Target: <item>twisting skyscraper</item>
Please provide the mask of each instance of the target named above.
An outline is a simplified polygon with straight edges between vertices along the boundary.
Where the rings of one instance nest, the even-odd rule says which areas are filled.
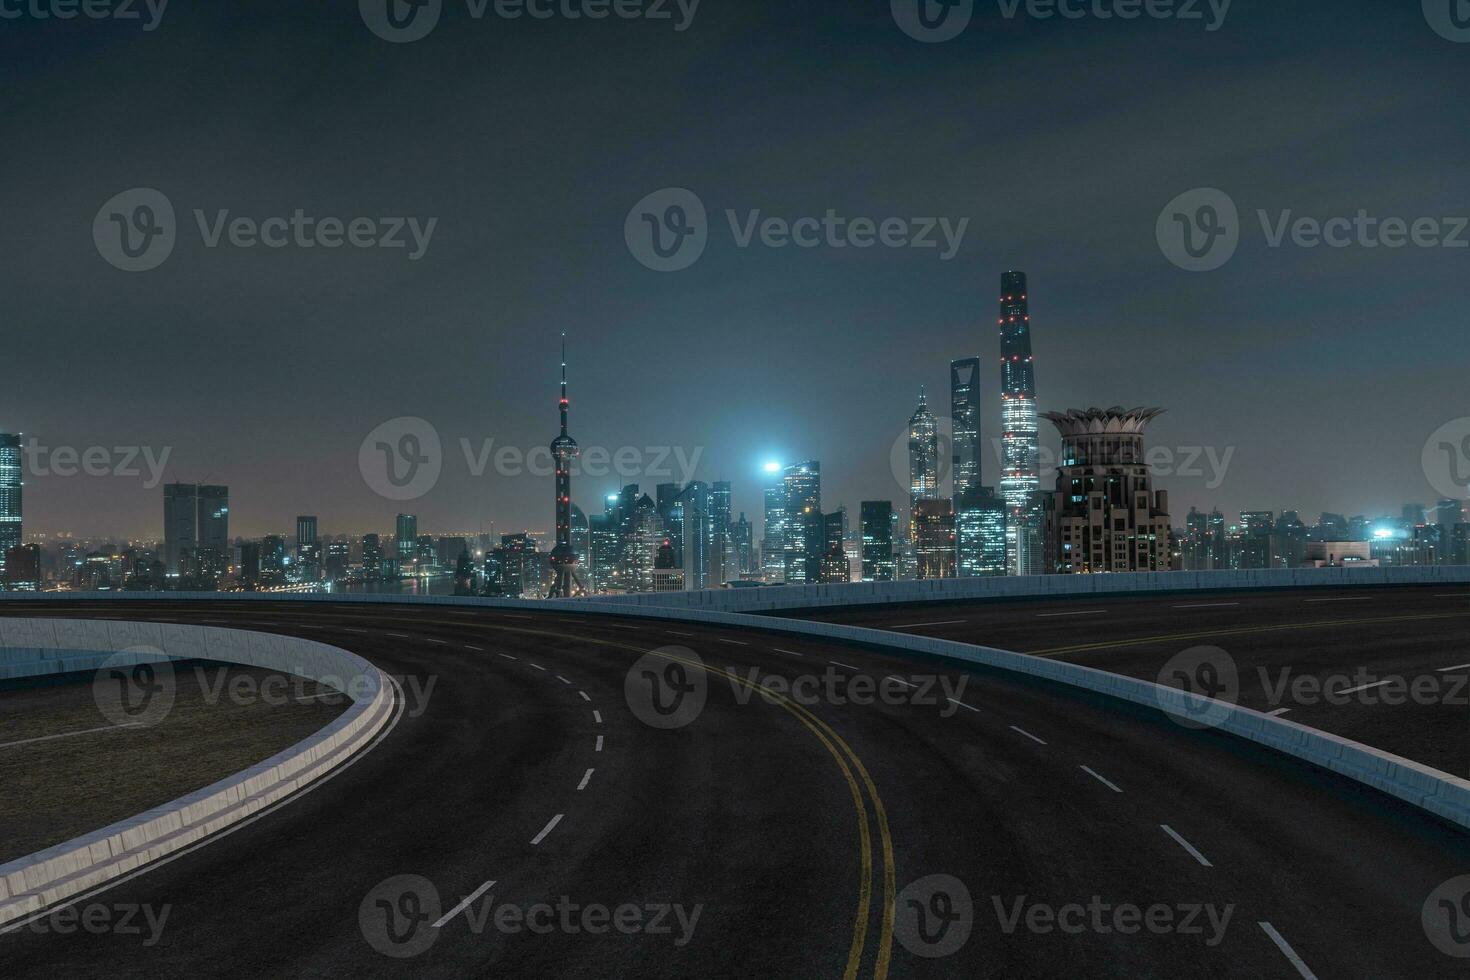
[[[556,526],[556,544],[550,557],[554,578],[550,598],[564,598],[572,596],[578,557],[572,543],[572,527],[570,485],[572,460],[580,454],[577,444],[568,433],[568,407],[565,350],[565,337],[563,334],[559,407],[560,419],[560,434],[552,443],[550,448],[555,464]]]
[[[1038,422],[1026,273],[1018,271],[1009,271],[1002,274],[999,324],[1001,340],[1002,378],[1003,473],[999,491],[1010,511],[1010,525],[1007,532],[1008,571],[1015,575],[1039,574],[1041,561],[1040,515],[1038,508],[1039,474]]]

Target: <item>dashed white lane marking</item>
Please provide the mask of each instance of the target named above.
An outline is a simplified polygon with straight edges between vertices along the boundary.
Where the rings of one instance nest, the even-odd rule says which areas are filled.
[[[1119,793],[1123,792],[1117,785],[1101,775],[1090,767],[1083,764],[1080,768],[1114,792]]]
[[[601,724],[603,721],[600,710],[594,710],[593,714],[595,719],[596,723]]]
[[[956,705],[978,713],[979,709],[953,698],[946,698],[947,701]]]
[[[1037,614],[1036,618],[1049,618],[1104,614],[1108,611],[1104,609],[1090,610],[1041,614]]]
[[[1470,598],[1470,592],[1464,593],[1440,594],[1435,595],[1432,597],[1441,598]]]
[[[1288,707],[1281,707],[1268,712],[1268,716],[1279,716],[1292,710]]]
[[[1181,604],[1173,605],[1172,608],[1177,609],[1216,608],[1240,606],[1241,602],[1224,602],[1222,603],[1199,603]]]
[[[556,679],[563,683],[570,686],[572,682],[566,678],[560,675],[556,675]]]
[[[578,792],[584,790],[588,784],[595,770],[592,768],[588,768],[577,787]]]
[[[803,654],[798,652],[781,648],[772,648],[774,651],[793,656],[800,657],[804,656]]]
[[[84,730],[80,730],[36,737],[3,743],[0,743],[0,748],[4,748],[87,734],[110,731],[118,729],[141,727],[141,723],[123,723],[125,724],[103,726]]]
[[[859,668],[835,661],[827,661],[831,664],[835,666],[854,671],[859,671]]]
[[[595,749],[596,752],[601,752],[604,744],[604,736],[598,735],[596,740]]]
[[[1358,686],[1352,688],[1336,691],[1335,693],[1341,695],[1346,695],[1382,686],[1394,682],[1395,678],[1391,678]]]
[[[395,632],[386,632],[385,635],[398,638],[410,638],[408,634],[401,633]]]
[[[610,628],[629,630],[636,630],[641,629],[641,627],[629,625],[607,623],[609,624],[603,624]]]
[[[893,675],[889,675],[885,679],[897,682],[907,687],[914,687],[917,686],[899,677]]]
[[[467,649],[479,652],[484,652],[482,647],[466,644],[465,647]]]
[[[368,631],[364,629],[359,628],[343,627],[343,630],[347,632],[360,633],[367,633]]]
[[[429,637],[431,638],[425,638],[426,642],[442,645],[448,644],[446,640],[440,639]]]
[[[1031,733],[1015,725],[1011,725],[1010,728],[1028,738],[1042,745],[1047,745],[1045,741]]]
[[[584,701],[590,702],[590,698],[585,691],[579,690],[578,692]]]
[[[499,656],[506,659],[514,661],[519,659],[516,657],[508,654],[500,653]]]
[[[536,836],[530,843],[533,847],[539,845],[551,832],[563,818],[564,814],[556,814],[548,823]]]
[[[1175,831],[1168,824],[1161,824],[1161,829],[1174,840],[1204,867],[1212,867],[1211,862],[1204,857],[1202,853]]]
[[[475,901],[497,882],[492,880],[484,883],[471,894],[433,923],[433,928],[441,928],[459,914],[463,912]]]
[[[1438,672],[1445,672],[1463,670],[1470,668],[1470,664],[1462,664],[1462,665],[1440,668],[1437,669]]]
[[[674,630],[669,630],[665,631],[673,635],[687,637],[691,637],[695,635],[695,634],[687,632],[683,632]]]
[[[1309,603],[1341,602],[1346,601],[1371,601],[1371,597],[1363,596],[1352,596],[1348,597],[1318,598],[1303,600]]]
[[[530,666],[543,672],[547,671],[547,668],[538,664],[528,662]]]
[[[961,619],[959,620],[939,621],[902,624],[896,624],[886,628],[893,629],[902,629],[945,625],[964,624],[966,620]]]
[[[716,637],[716,641],[732,645],[742,645],[740,646],[748,645],[747,641],[741,641],[720,637]]]
[[[1257,923],[1297,971],[1304,980],[1317,980],[1316,976],[1289,944],[1269,922],[1262,921]]]
[[[312,629],[317,630],[325,628],[319,625],[309,624],[297,624],[298,628],[305,629]]]

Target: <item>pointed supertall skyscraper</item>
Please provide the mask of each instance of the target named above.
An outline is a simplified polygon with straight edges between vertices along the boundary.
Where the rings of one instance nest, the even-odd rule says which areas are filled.
[[[1040,532],[1038,423],[1030,323],[1027,278],[1025,272],[1009,271],[1002,274],[999,324],[1001,340],[1002,382],[1003,473],[999,491],[1010,511],[1007,544],[1009,572],[1016,575],[1040,574],[1041,544]]]
[[[571,463],[579,454],[579,447],[568,431],[568,417],[569,401],[567,393],[565,338],[563,333],[562,341],[561,376],[559,405],[560,421],[560,433],[550,446],[555,465],[556,523],[556,544],[549,558],[555,577],[549,598],[565,598],[574,595],[574,584],[579,585],[580,576],[576,574],[578,558],[571,541],[571,499],[570,495]]]

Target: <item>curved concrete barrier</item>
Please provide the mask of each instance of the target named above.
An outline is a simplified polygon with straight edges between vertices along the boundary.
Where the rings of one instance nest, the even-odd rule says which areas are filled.
[[[0,619],[0,678],[23,677],[189,659],[206,659],[292,673],[337,689],[352,698],[352,705],[319,732],[258,764],[190,794],[87,835],[0,866],[0,926],[137,869],[241,821],[326,775],[366,747],[391,720],[397,699],[393,685],[381,671],[355,654],[314,641],[232,629],[172,624],[66,619]]]

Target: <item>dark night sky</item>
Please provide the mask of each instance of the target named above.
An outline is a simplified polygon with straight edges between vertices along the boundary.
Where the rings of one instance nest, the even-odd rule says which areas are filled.
[[[0,206],[6,246],[0,279],[5,328],[0,430],[22,430],[48,446],[169,447],[168,478],[230,484],[235,534],[286,529],[296,513],[318,513],[324,533],[386,529],[399,509],[417,512],[425,530],[551,526],[551,478],[470,475],[458,440],[531,448],[554,436],[558,332],[570,334],[573,433],[583,446],[703,446],[698,477],[734,481],[737,508],[758,513],[762,459],[821,458],[826,506],[905,495],[888,463],[922,383],[944,409],[949,358],[983,355],[987,443],[998,434],[997,291],[1003,268],[1029,271],[1040,407],[1165,405],[1151,444],[1235,452],[1220,487],[1203,476],[1166,478],[1178,524],[1190,505],[1375,514],[1436,497],[1419,465],[1426,437],[1467,410],[1466,249],[1269,248],[1254,213],[1444,217],[1469,214],[1470,46],[1438,37],[1415,2],[1238,0],[1216,33],[1197,22],[1006,19],[987,1],[958,39],[925,45],[897,30],[886,1],[781,4],[704,0],[687,32],[667,22],[472,19],[458,0],[424,41],[391,45],[368,32],[353,1],[175,3],[153,33],[113,21],[0,21]],[[428,254],[412,263],[402,250],[205,249],[192,209],[250,215],[438,217]],[[930,249],[736,248],[724,209],[769,214],[970,218],[961,251],[949,262]],[[158,535],[162,492],[135,476],[28,478],[26,530]],[[1232,262],[1209,274],[1175,269],[1155,243],[1155,220],[1170,198],[1201,185],[1228,190],[1243,213],[1242,243]],[[358,472],[358,446],[374,425],[406,414],[431,420],[445,441],[443,476],[427,497],[402,505],[375,495]],[[709,249],[686,271],[658,274],[637,263],[623,240],[624,217],[639,198],[670,185],[695,190],[711,214]],[[159,269],[127,274],[104,262],[92,240],[92,218],[111,196],[139,185],[163,191],[179,213],[179,244]],[[617,479],[579,480],[573,496],[589,512]],[[987,450],[985,482],[999,479],[995,454]]]

